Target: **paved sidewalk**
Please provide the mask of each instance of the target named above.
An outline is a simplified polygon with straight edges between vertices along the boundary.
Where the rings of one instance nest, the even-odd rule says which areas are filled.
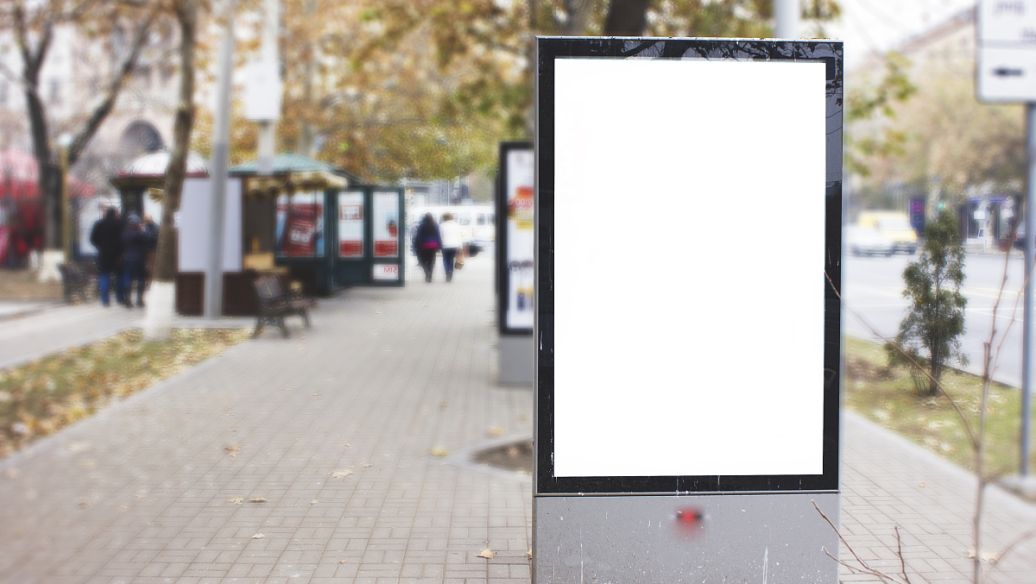
[[[143,311],[139,309],[128,309],[117,305],[105,308],[96,303],[54,306],[26,316],[0,321],[0,368],[14,365],[73,346],[85,344],[134,325],[142,317]]]
[[[476,257],[452,284],[411,281],[405,289],[356,289],[320,304],[312,328],[285,342],[273,331],[112,407],[0,463],[0,583],[333,582],[528,583],[530,480],[515,474],[486,471],[432,455],[433,449],[456,453],[490,441],[486,430],[499,426],[507,435],[528,436],[531,430],[532,392],[496,386],[490,260]],[[890,570],[894,565],[892,525],[901,525],[913,583],[966,581],[970,499],[967,474],[854,416],[846,417],[843,517],[847,537],[861,555]],[[996,492],[989,499],[990,550],[1036,524],[1036,507]],[[1005,562],[995,582],[1036,582],[1036,547],[1028,543]],[[476,557],[487,546],[498,553],[492,561]],[[845,582],[875,581],[846,575]]]
[[[31,301],[15,300],[0,300],[0,323],[10,319],[17,318],[38,312],[44,309],[54,306],[56,302]]]
[[[144,309],[127,309],[121,306],[103,307],[92,303],[80,305],[44,305],[29,314],[5,320],[0,319],[0,368],[10,367],[69,348],[79,346],[105,338],[125,329],[143,326]],[[172,326],[180,328],[251,328],[255,322],[254,317],[227,317],[212,321],[197,317],[186,317],[176,316]]]

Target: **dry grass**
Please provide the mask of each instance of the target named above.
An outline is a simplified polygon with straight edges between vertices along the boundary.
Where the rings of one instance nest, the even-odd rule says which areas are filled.
[[[107,404],[150,386],[156,382],[211,357],[248,338],[248,332],[243,330],[182,329],[174,331],[172,337],[165,341],[144,341],[139,330],[125,331],[107,339],[52,355],[20,366],[0,371],[0,457],[8,455],[31,442],[93,413]]]

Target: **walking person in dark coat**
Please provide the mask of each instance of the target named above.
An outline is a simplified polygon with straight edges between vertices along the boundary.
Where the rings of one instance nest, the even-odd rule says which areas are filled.
[[[128,308],[132,306],[131,301],[134,283],[136,287],[136,306],[144,307],[143,296],[146,285],[146,264],[147,256],[152,246],[152,236],[144,227],[139,216],[134,213],[130,213],[122,238],[124,247],[123,256],[123,273],[124,305]]]
[[[425,274],[425,282],[431,282],[437,252],[442,248],[442,240],[438,226],[430,213],[426,213],[417,228],[412,241],[413,249]]]
[[[116,301],[121,303],[125,300],[120,278],[120,262],[123,250],[122,223],[117,209],[109,207],[102,218],[95,223],[91,231],[90,242],[97,250],[98,254],[97,259],[99,294],[102,305],[109,306],[110,302],[110,290],[114,274]]]

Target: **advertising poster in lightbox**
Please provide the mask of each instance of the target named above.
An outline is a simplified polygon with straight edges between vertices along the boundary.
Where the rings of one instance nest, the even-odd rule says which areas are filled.
[[[284,195],[278,196],[276,215],[276,238],[278,255],[282,257],[317,257],[323,255],[323,195],[318,192],[303,192],[290,196]]]
[[[338,255],[342,258],[362,258],[364,253],[364,194],[361,190],[353,192],[343,192],[338,194]]]
[[[508,281],[506,321],[507,328],[532,330],[535,312],[534,299],[534,280],[535,276],[534,251],[535,246],[534,197],[534,156],[532,150],[512,150],[507,153],[507,182],[506,186],[507,200],[507,233],[506,268],[508,272]]]
[[[399,250],[400,209],[398,193],[389,191],[380,191],[373,194],[373,211],[372,215],[373,233],[373,256],[377,258],[391,258],[398,257]]]

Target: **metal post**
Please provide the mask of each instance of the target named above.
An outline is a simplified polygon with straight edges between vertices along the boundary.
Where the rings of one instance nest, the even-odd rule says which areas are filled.
[[[234,41],[234,14],[235,0],[226,0],[224,32],[220,47],[219,62],[220,71],[216,108],[214,140],[210,173],[211,187],[209,222],[209,260],[205,276],[204,315],[205,319],[218,319],[222,313],[223,239],[226,191],[228,176],[229,131]]]
[[[774,0],[775,28],[775,34],[776,38],[785,39],[794,39],[798,37],[799,31],[800,0]]]
[[[64,261],[66,265],[72,263],[73,257],[72,217],[73,213],[72,204],[68,182],[69,164],[69,151],[70,145],[63,143],[60,147],[60,181],[62,208],[62,224]]]
[[[261,53],[263,62],[272,63],[279,63],[279,49],[278,45],[280,4],[278,0],[264,0],[264,23],[262,37]],[[258,174],[265,175],[272,173],[272,165],[276,147],[276,120],[264,120],[259,123],[258,150]]]
[[[1034,319],[1033,306],[1034,300],[1033,263],[1036,258],[1036,194],[1036,103],[1027,103],[1026,108],[1027,132],[1027,194],[1024,211],[1025,239],[1025,281],[1023,323],[1023,371],[1020,446],[1020,459],[1019,474],[1023,480],[1029,475],[1030,457],[1033,380],[1033,347]]]

